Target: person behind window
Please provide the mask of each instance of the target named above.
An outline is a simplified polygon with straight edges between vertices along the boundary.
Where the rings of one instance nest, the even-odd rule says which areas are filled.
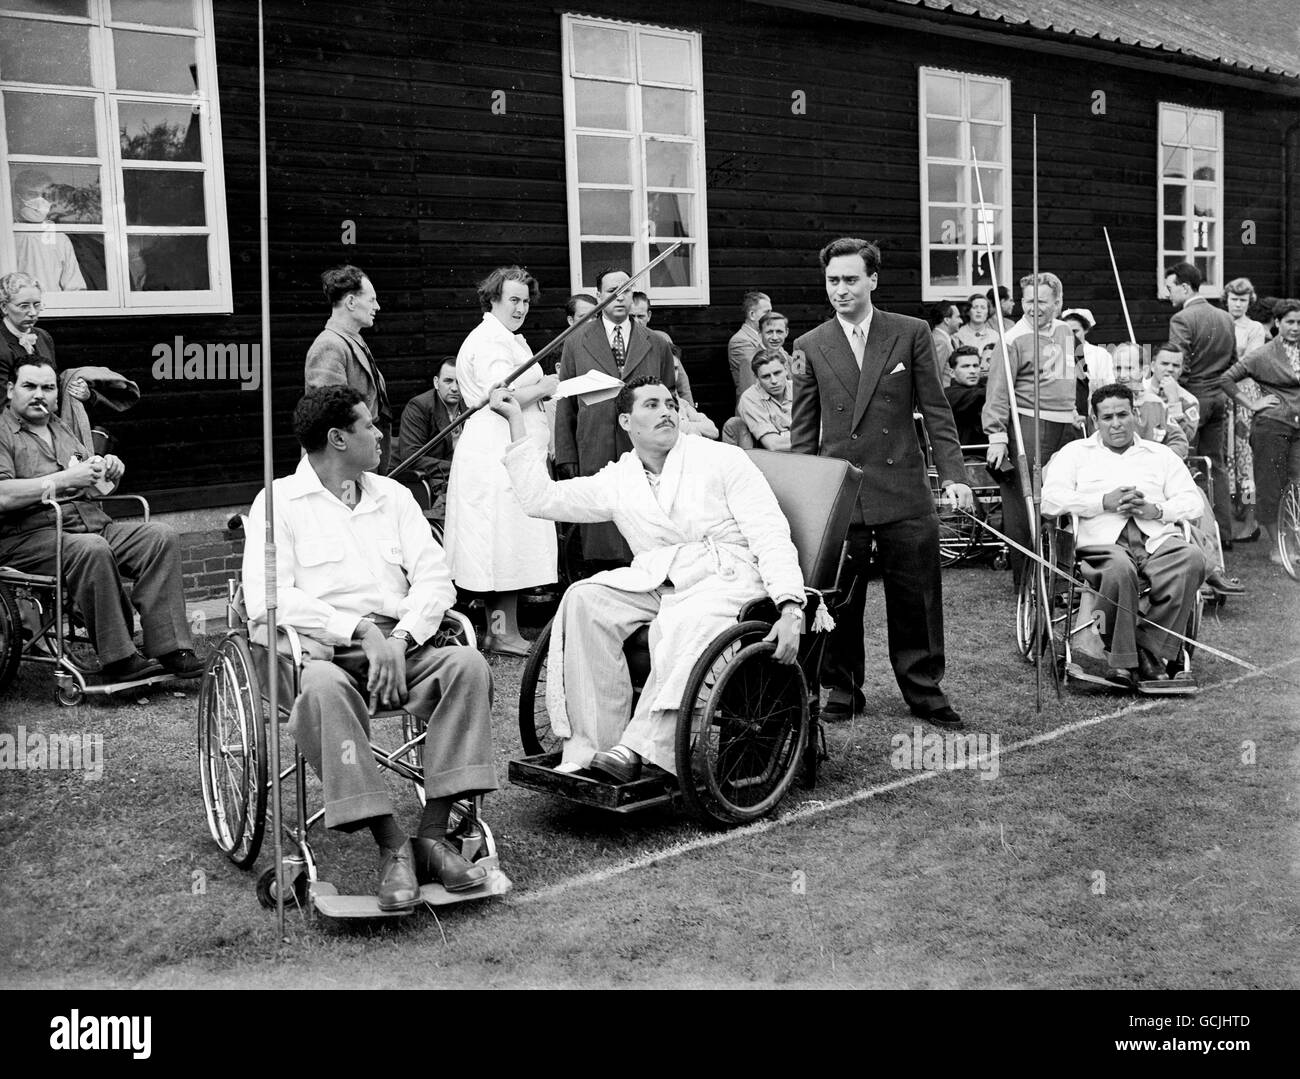
[[[46,196],[55,184],[48,172],[28,168],[18,173],[13,180],[15,222],[44,225],[40,231],[14,229],[15,250],[18,269],[42,281],[49,292],[84,291],[86,286],[72,243],[65,233],[57,231],[49,220],[52,203]]]
[[[751,362],[755,382],[742,393],[736,413],[744,422],[756,444],[766,450],[789,451],[793,401],[793,384],[787,367],[786,356],[779,348],[761,351]]]

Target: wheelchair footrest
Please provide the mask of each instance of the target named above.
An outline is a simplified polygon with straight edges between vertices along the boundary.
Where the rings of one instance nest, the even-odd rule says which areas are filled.
[[[623,813],[671,803],[680,796],[675,778],[665,773],[657,773],[629,783],[616,783],[593,772],[561,772],[555,767],[560,763],[561,752],[555,752],[509,761],[508,776],[514,785],[562,797],[572,801],[609,811]]]
[[[1199,692],[1199,688],[1194,680],[1180,675],[1167,680],[1145,681],[1139,682],[1138,689],[1139,693],[1146,696],[1165,697],[1179,697],[1194,696]]]
[[[311,899],[316,910],[323,916],[338,919],[367,919],[401,917],[409,915],[420,909],[419,905],[404,910],[384,911],[379,908],[377,898],[372,895],[340,895],[334,885],[318,880],[311,888]],[[488,866],[488,878],[480,887],[460,892],[450,892],[437,883],[423,885],[420,890],[420,902],[434,906],[442,906],[488,898],[505,894],[514,886],[511,881],[496,865]]]

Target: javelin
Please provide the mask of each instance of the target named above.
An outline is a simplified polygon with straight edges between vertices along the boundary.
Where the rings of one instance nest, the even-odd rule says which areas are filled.
[[[616,297],[625,292],[630,284],[638,278],[647,274],[681,246],[682,241],[676,241],[644,267],[631,275],[623,287],[601,300],[593,309],[569,326],[540,350],[513,370],[503,383],[507,387],[534,365],[552,353],[580,328],[610,305]],[[455,419],[397,465],[387,474],[389,478],[395,478],[488,403],[484,402],[462,411]]]
[[[1128,329],[1130,342],[1136,345],[1136,340],[1119,273],[1113,249],[1107,228],[1103,226],[1103,232],[1106,242],[1126,323]]]

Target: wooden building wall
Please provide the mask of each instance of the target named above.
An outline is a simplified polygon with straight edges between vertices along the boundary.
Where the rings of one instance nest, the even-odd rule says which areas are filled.
[[[1296,114],[1282,98],[1102,64],[745,4],[644,0],[634,12],[607,0],[584,0],[582,12],[703,31],[711,307],[656,309],[655,324],[680,343],[702,406],[719,421],[731,413],[725,344],[739,321],[738,299],[747,288],[763,288],[801,333],[828,315],[815,252],[829,238],[848,233],[879,239],[885,255],[877,303],[912,315],[921,313],[917,69],[925,64],[1012,78],[1014,272],[1029,272],[1031,116],[1039,116],[1040,266],[1063,277],[1068,305],[1090,307],[1099,318],[1095,341],[1121,340],[1124,329],[1100,228],[1111,228],[1139,340],[1162,338],[1170,310],[1155,299],[1157,101],[1223,109],[1226,121],[1226,272],[1251,276],[1261,291],[1283,294],[1283,133]],[[479,318],[473,283],[497,263],[521,262],[539,276],[544,295],[524,330],[535,349],[562,329],[568,279],[559,9],[511,5],[504,17],[468,0],[376,2],[363,8],[334,1],[273,0],[266,6],[271,265],[278,473],[297,459],[288,417],[301,388],[303,354],[329,313],[316,281],[322,268],[354,260],[373,277],[382,309],[369,339],[398,405],[427,387],[433,358],[454,351]],[[105,362],[141,381],[145,401],[111,424],[138,489],[150,490],[159,509],[245,503],[260,485],[260,394],[229,386],[152,380],[152,347],[182,334],[187,342],[256,342],[259,338],[255,6],[242,1],[215,4],[235,314],[216,316],[49,320],[63,362]],[[1245,218],[1256,222],[1255,245],[1239,243]],[[1106,91],[1106,115],[1091,113],[1096,89]],[[494,90],[506,91],[505,115],[490,110]],[[806,92],[806,114],[790,110],[794,90]],[[355,226],[355,245],[342,244],[346,221]]]

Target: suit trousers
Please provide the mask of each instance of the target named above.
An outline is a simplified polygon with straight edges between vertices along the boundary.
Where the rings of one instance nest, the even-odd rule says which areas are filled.
[[[1107,663],[1112,667],[1129,670],[1138,666],[1138,646],[1144,647],[1158,659],[1168,662],[1178,655],[1182,642],[1163,631],[1171,630],[1185,635],[1197,592],[1205,577],[1206,565],[1203,553],[1178,537],[1166,538],[1154,554],[1147,554],[1142,533],[1129,523],[1115,544],[1081,546],[1078,551],[1083,579],[1100,593],[1096,608],[1103,616],[1101,635],[1107,650]],[[1148,583],[1146,622],[1138,623],[1136,614],[1141,583]]]
[[[855,708],[863,702],[861,688],[865,680],[865,612],[866,570],[874,537],[885,596],[889,658],[903,698],[915,714],[925,715],[949,704],[940,686],[945,664],[938,519],[934,511],[911,518],[875,525],[854,524],[849,528],[847,557],[840,586],[848,591],[848,599],[835,613],[836,623],[823,664],[822,680],[829,688],[853,693]]]
[[[1224,393],[1211,391],[1204,394],[1196,392],[1199,409],[1198,428],[1192,452],[1210,458],[1211,465],[1214,517],[1225,545],[1230,547],[1233,533],[1232,507],[1226,466],[1227,436],[1230,403]]]
[[[309,660],[303,668],[299,695],[290,714],[290,728],[299,748],[321,780],[324,794],[326,826],[349,832],[371,818],[393,813],[388,791],[370,748],[370,718],[364,689],[369,666],[360,644],[335,649],[334,660]],[[457,646],[435,648],[427,644],[407,654],[406,674],[409,697],[403,709],[426,727],[423,761],[425,798],[453,797],[497,789],[491,737],[492,678],[487,662],[475,649]]]
[[[175,531],[160,523],[110,521],[101,532],[65,532],[63,540],[63,576],[102,663],[109,664],[136,653],[132,637],[134,607],[140,614],[145,654],[153,658],[192,645],[183,593],[179,539]],[[0,563],[25,572],[54,575],[56,530],[51,528],[0,539]],[[125,599],[122,576],[134,581],[130,603]]]

